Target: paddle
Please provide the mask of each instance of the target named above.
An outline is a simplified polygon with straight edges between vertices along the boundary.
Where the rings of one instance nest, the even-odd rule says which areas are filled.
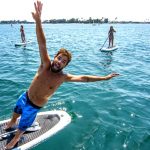
[[[107,41],[109,36],[108,36],[101,48],[98,50],[102,50],[102,49]]]

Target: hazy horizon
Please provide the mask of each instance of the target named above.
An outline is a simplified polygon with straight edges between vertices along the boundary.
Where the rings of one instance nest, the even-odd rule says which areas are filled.
[[[122,1],[118,0],[112,0],[114,1],[108,0],[103,1],[95,0],[81,0],[83,1],[78,0],[74,0],[72,1],[68,0],[58,1],[60,0],[50,1],[42,0],[43,4],[42,20],[61,19],[65,19],[78,18],[81,20],[86,19],[86,21],[90,17],[94,19],[101,19],[102,17],[107,18],[111,21],[115,20],[118,21],[138,21],[142,22],[146,21],[150,21],[150,16],[149,11],[150,1],[148,0],[137,0],[139,1],[134,0],[130,1],[131,0],[126,0]],[[17,20],[22,20],[33,21],[32,17],[31,12],[34,11],[34,6],[33,4],[35,0],[15,0],[11,1],[7,0],[2,0],[0,7],[0,14],[4,14],[0,16],[0,21]]]

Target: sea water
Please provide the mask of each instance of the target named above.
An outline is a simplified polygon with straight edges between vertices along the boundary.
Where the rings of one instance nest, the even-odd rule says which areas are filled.
[[[64,83],[57,91],[41,111],[56,110],[65,110],[72,116],[72,122],[64,129],[32,149],[35,150],[116,150],[150,150],[150,24],[113,24],[114,29],[116,30],[114,43],[120,48],[112,53],[107,53],[99,51],[107,38],[109,28],[111,24],[99,24],[94,26],[90,24],[43,24],[43,26],[47,42],[47,47],[51,60],[53,60],[53,58],[59,49],[63,47],[71,51],[73,57],[71,62],[64,70],[64,72],[76,75],[91,75],[104,76],[113,72],[117,72],[121,76],[105,81],[86,83]],[[14,44],[21,41],[20,38],[19,24],[11,25],[0,25],[0,110],[0,120],[10,117],[17,99],[21,93],[27,90],[40,64],[40,59],[35,30],[35,24],[25,24],[24,27],[27,40],[32,42],[25,47],[15,47]],[[104,46],[104,47],[108,47],[108,40]]]

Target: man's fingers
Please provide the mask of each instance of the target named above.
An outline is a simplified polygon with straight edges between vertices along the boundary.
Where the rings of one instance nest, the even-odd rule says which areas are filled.
[[[40,7],[40,11],[42,11],[43,4],[41,3]]]
[[[120,74],[116,73],[113,73],[112,76],[118,76]]]
[[[37,6],[35,2],[34,5],[36,13],[38,12]]]
[[[37,1],[37,6],[39,11],[40,11],[42,7],[42,3],[39,1]]]
[[[37,4],[40,5],[41,3],[41,1],[37,0]]]
[[[37,8],[39,12],[40,10],[40,3],[41,2],[37,1]]]
[[[119,73],[115,73],[115,75],[121,75]]]
[[[34,14],[35,13],[31,12],[33,18],[35,18]]]
[[[43,4],[42,3],[38,1],[37,3],[38,9],[39,14],[41,15],[42,8]]]
[[[43,4],[39,1],[35,2],[34,1],[34,5],[36,13],[37,14],[40,16],[41,16],[41,13]]]

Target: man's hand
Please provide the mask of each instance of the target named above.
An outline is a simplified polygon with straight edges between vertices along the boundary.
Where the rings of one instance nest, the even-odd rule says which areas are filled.
[[[32,12],[32,16],[35,21],[38,22],[40,21],[41,23],[41,17],[42,9],[43,3],[42,5],[41,1],[37,1],[35,4],[34,2],[35,12]]]
[[[106,80],[108,80],[119,75],[118,73],[112,73],[106,76]]]

